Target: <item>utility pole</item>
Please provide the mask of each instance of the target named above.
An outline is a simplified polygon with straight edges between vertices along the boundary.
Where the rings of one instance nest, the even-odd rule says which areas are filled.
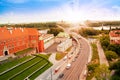
[[[52,66],[51,69],[51,80],[53,80],[52,77]]]

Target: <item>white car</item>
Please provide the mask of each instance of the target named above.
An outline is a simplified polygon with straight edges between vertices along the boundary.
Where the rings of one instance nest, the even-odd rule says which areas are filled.
[[[67,58],[67,56],[66,56],[63,58],[64,62]]]
[[[66,67],[66,69],[68,69],[72,66],[71,65],[69,62]]]

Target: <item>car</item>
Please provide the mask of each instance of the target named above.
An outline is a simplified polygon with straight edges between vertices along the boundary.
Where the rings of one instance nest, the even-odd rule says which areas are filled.
[[[72,66],[71,65],[69,62],[66,67],[66,69],[68,69]]]
[[[68,59],[71,59],[72,55],[69,55]]]
[[[59,71],[60,67],[59,65],[54,71],[54,73],[57,73]]]
[[[65,75],[62,73],[60,74],[59,74],[58,78],[61,78]]]
[[[76,59],[75,58],[71,61],[75,62]]]
[[[77,56],[74,57],[77,58],[78,58],[78,54]]]
[[[67,56],[66,56],[63,58],[64,62],[67,58]]]

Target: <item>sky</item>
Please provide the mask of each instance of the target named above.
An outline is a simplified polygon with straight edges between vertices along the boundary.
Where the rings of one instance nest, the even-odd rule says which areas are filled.
[[[39,22],[56,21],[66,21],[77,22],[87,20],[120,20],[120,0],[0,0],[0,24],[7,23],[22,23]]]

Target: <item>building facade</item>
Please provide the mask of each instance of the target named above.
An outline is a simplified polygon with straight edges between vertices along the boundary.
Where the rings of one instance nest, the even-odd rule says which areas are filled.
[[[30,28],[11,28],[9,29],[5,27],[1,27],[0,30],[0,56],[5,56],[11,54],[13,54],[19,51],[29,48],[35,48],[37,52],[38,51],[41,51],[39,47],[43,47],[45,46],[41,46],[39,43],[39,41],[38,37],[39,39],[39,34],[37,30],[38,29]]]
[[[40,41],[42,42],[43,39],[44,46],[43,44],[44,48],[45,49],[46,49],[52,45],[53,43],[54,45],[55,40],[54,39],[54,35],[52,34],[42,34],[39,38]],[[43,43],[41,43],[41,44],[42,44]]]
[[[110,43],[113,44],[120,44],[120,30],[112,30],[114,31],[110,31],[109,35],[110,39]]]
[[[57,51],[62,52],[66,51],[66,50],[72,46],[72,39],[67,39],[61,43],[57,46]]]

